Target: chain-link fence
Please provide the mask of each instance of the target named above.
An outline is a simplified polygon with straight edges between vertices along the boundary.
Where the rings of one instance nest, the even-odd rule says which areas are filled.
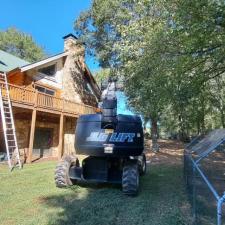
[[[215,224],[220,225],[225,224],[225,154],[225,129],[219,129],[215,130],[204,136],[203,135],[196,138],[188,145],[186,146],[184,156],[184,176],[187,188],[189,199],[192,206],[193,224],[200,225],[211,225]]]

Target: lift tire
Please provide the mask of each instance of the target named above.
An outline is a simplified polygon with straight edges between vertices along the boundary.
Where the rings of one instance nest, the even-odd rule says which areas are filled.
[[[131,196],[135,196],[138,194],[139,184],[139,178],[138,163],[136,162],[126,162],[123,168],[122,181],[122,189],[124,194]]]
[[[147,167],[146,162],[146,157],[144,153],[142,155],[138,157],[138,167],[140,176],[142,176],[146,174],[146,165]]]
[[[66,155],[68,156],[63,157],[61,161],[60,161],[56,167],[55,172],[55,181],[56,187],[62,188],[67,187],[72,185],[77,181],[75,180],[71,180],[69,177],[69,171],[70,167],[76,164],[76,157],[71,155]]]

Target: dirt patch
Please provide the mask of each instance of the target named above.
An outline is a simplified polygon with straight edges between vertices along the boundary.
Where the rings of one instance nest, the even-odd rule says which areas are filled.
[[[160,148],[159,152],[156,153],[150,150],[151,148],[151,140],[146,140],[145,145],[147,160],[152,164],[161,164],[172,165],[176,164],[178,165],[182,164],[184,148],[184,144],[182,142],[169,140],[160,140],[158,141]]]

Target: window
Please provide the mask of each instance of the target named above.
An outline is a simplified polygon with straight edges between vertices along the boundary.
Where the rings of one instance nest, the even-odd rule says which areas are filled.
[[[93,94],[93,92],[90,84],[89,83],[85,83],[85,90],[89,93]]]
[[[85,75],[84,80],[84,87],[85,91],[91,94],[94,94],[93,91],[92,87],[90,83],[90,81]]]
[[[35,89],[39,91],[40,92],[50,95],[54,96],[55,95],[55,91],[53,90],[51,90],[47,88],[39,86],[35,86]]]
[[[52,65],[42,68],[38,70],[39,72],[49,76],[54,76],[56,72],[56,64],[55,64],[53,65]]]
[[[45,89],[45,92],[46,94],[54,96],[55,95],[55,91],[49,90],[50,89]]]

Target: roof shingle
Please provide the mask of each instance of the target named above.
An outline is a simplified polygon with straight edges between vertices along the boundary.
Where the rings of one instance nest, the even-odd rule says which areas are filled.
[[[17,57],[4,51],[0,50],[0,72],[7,72],[14,69],[18,67],[21,67],[26,65],[30,63]]]

